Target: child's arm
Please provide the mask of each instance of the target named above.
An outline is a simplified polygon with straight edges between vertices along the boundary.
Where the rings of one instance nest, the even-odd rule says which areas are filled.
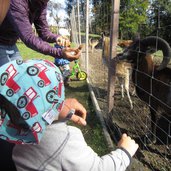
[[[84,139],[82,132],[78,129],[74,127],[69,126],[70,134],[71,135],[67,145],[66,146],[62,154],[62,165],[65,171],[66,170],[70,170],[72,167],[72,170],[76,171],[125,171],[128,166],[130,165],[132,156],[136,151],[138,147],[138,146],[135,142],[135,141],[125,134],[123,134],[123,135],[119,143],[120,143],[119,147],[115,149],[109,153],[101,157],[89,146],[87,144]]]
[[[85,121],[87,113],[87,112],[85,108],[84,108],[82,104],[79,103],[76,99],[72,98],[69,98],[65,100],[63,107],[59,115],[59,120],[66,119],[71,120],[75,123],[80,125],[84,125],[85,127],[86,123],[86,119]]]

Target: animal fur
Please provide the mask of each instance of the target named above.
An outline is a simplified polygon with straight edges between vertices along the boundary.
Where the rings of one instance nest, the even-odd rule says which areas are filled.
[[[132,108],[133,110],[133,105],[130,95],[129,91],[130,81],[130,75],[132,71],[131,72],[132,68],[132,67],[133,66],[128,63],[124,62],[120,61],[122,62],[118,62],[116,66],[116,77],[118,78],[121,88],[121,95],[123,99],[124,97],[124,88],[126,91],[126,93],[129,100],[131,110]],[[104,64],[108,65],[110,50],[110,38],[105,36],[103,36],[103,56],[102,54],[103,62]],[[128,46],[128,41],[127,44],[124,46]],[[124,42],[122,42],[122,45],[124,45]],[[130,40],[129,43],[132,43]]]
[[[89,41],[89,45],[91,48],[91,52],[93,53],[96,46],[98,45],[99,41],[100,40],[90,38]]]
[[[148,104],[150,110],[151,120],[151,130],[149,138],[154,144],[156,141],[156,131],[157,123],[159,119],[162,112],[164,111],[167,115],[171,116],[171,89],[170,85],[171,81],[171,69],[167,67],[171,57],[171,49],[169,45],[166,41],[161,38],[153,36],[151,36],[141,40],[137,40],[130,46],[123,51],[123,53],[118,54],[116,58],[119,60],[126,60],[134,64],[134,67],[132,75],[132,79],[135,85],[136,89],[136,94],[140,99]],[[153,61],[153,56],[149,53],[151,48],[153,53],[155,48],[157,52],[157,50],[162,50],[163,54],[163,60],[161,65],[155,65]]]

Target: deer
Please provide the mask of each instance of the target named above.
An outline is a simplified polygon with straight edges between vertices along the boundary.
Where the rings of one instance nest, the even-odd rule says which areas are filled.
[[[93,53],[96,46],[98,45],[99,41],[100,40],[90,38],[89,41],[89,45],[91,48],[91,52]]]
[[[126,92],[130,105],[130,108],[132,111],[133,107],[133,103],[131,99],[129,91],[130,83],[130,75],[132,71],[132,65],[126,62],[121,61],[117,63],[116,68],[116,77],[118,78],[121,88],[121,94],[122,100],[124,97],[124,90],[125,88]],[[103,41],[103,56],[102,54],[103,63],[106,65],[108,65],[110,50],[110,38],[103,35],[102,37]],[[122,41],[122,45],[120,41],[118,44],[118,45],[126,47],[130,44],[132,43],[132,41],[126,42],[128,41]],[[134,90],[132,94],[133,96],[134,92]]]

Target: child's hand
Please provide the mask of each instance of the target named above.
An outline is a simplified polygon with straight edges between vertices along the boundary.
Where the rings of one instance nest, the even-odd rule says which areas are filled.
[[[65,48],[62,50],[62,54],[63,58],[65,58],[69,60],[70,61],[76,60],[79,59],[80,55],[81,57],[81,51],[79,49],[71,48]]]
[[[59,46],[68,47],[69,47],[71,43],[67,37],[63,36],[59,36],[56,40],[56,42]]]
[[[69,119],[73,121],[73,122],[78,124],[81,125],[86,125],[86,120],[85,122],[87,111],[86,113],[86,109],[83,106],[83,105],[79,103],[76,99],[72,98],[69,98],[65,100],[64,105],[60,113],[59,118],[60,119]],[[74,111],[74,114],[73,112],[71,116],[70,114],[71,110],[72,111]],[[67,115],[69,114],[70,116]]]
[[[118,147],[121,147],[128,151],[132,158],[133,154],[134,155],[138,148],[138,144],[132,139],[130,139],[132,138],[126,135],[128,134],[123,134],[120,141],[118,143]]]

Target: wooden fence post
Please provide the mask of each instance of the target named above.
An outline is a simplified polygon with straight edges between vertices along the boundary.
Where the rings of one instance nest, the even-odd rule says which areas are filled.
[[[118,38],[119,19],[119,14],[120,0],[113,0],[112,3],[112,17],[110,29],[110,55],[108,69],[108,112],[110,113],[112,111],[114,103],[114,99],[115,81],[115,64],[112,60],[116,54],[116,49]]]

